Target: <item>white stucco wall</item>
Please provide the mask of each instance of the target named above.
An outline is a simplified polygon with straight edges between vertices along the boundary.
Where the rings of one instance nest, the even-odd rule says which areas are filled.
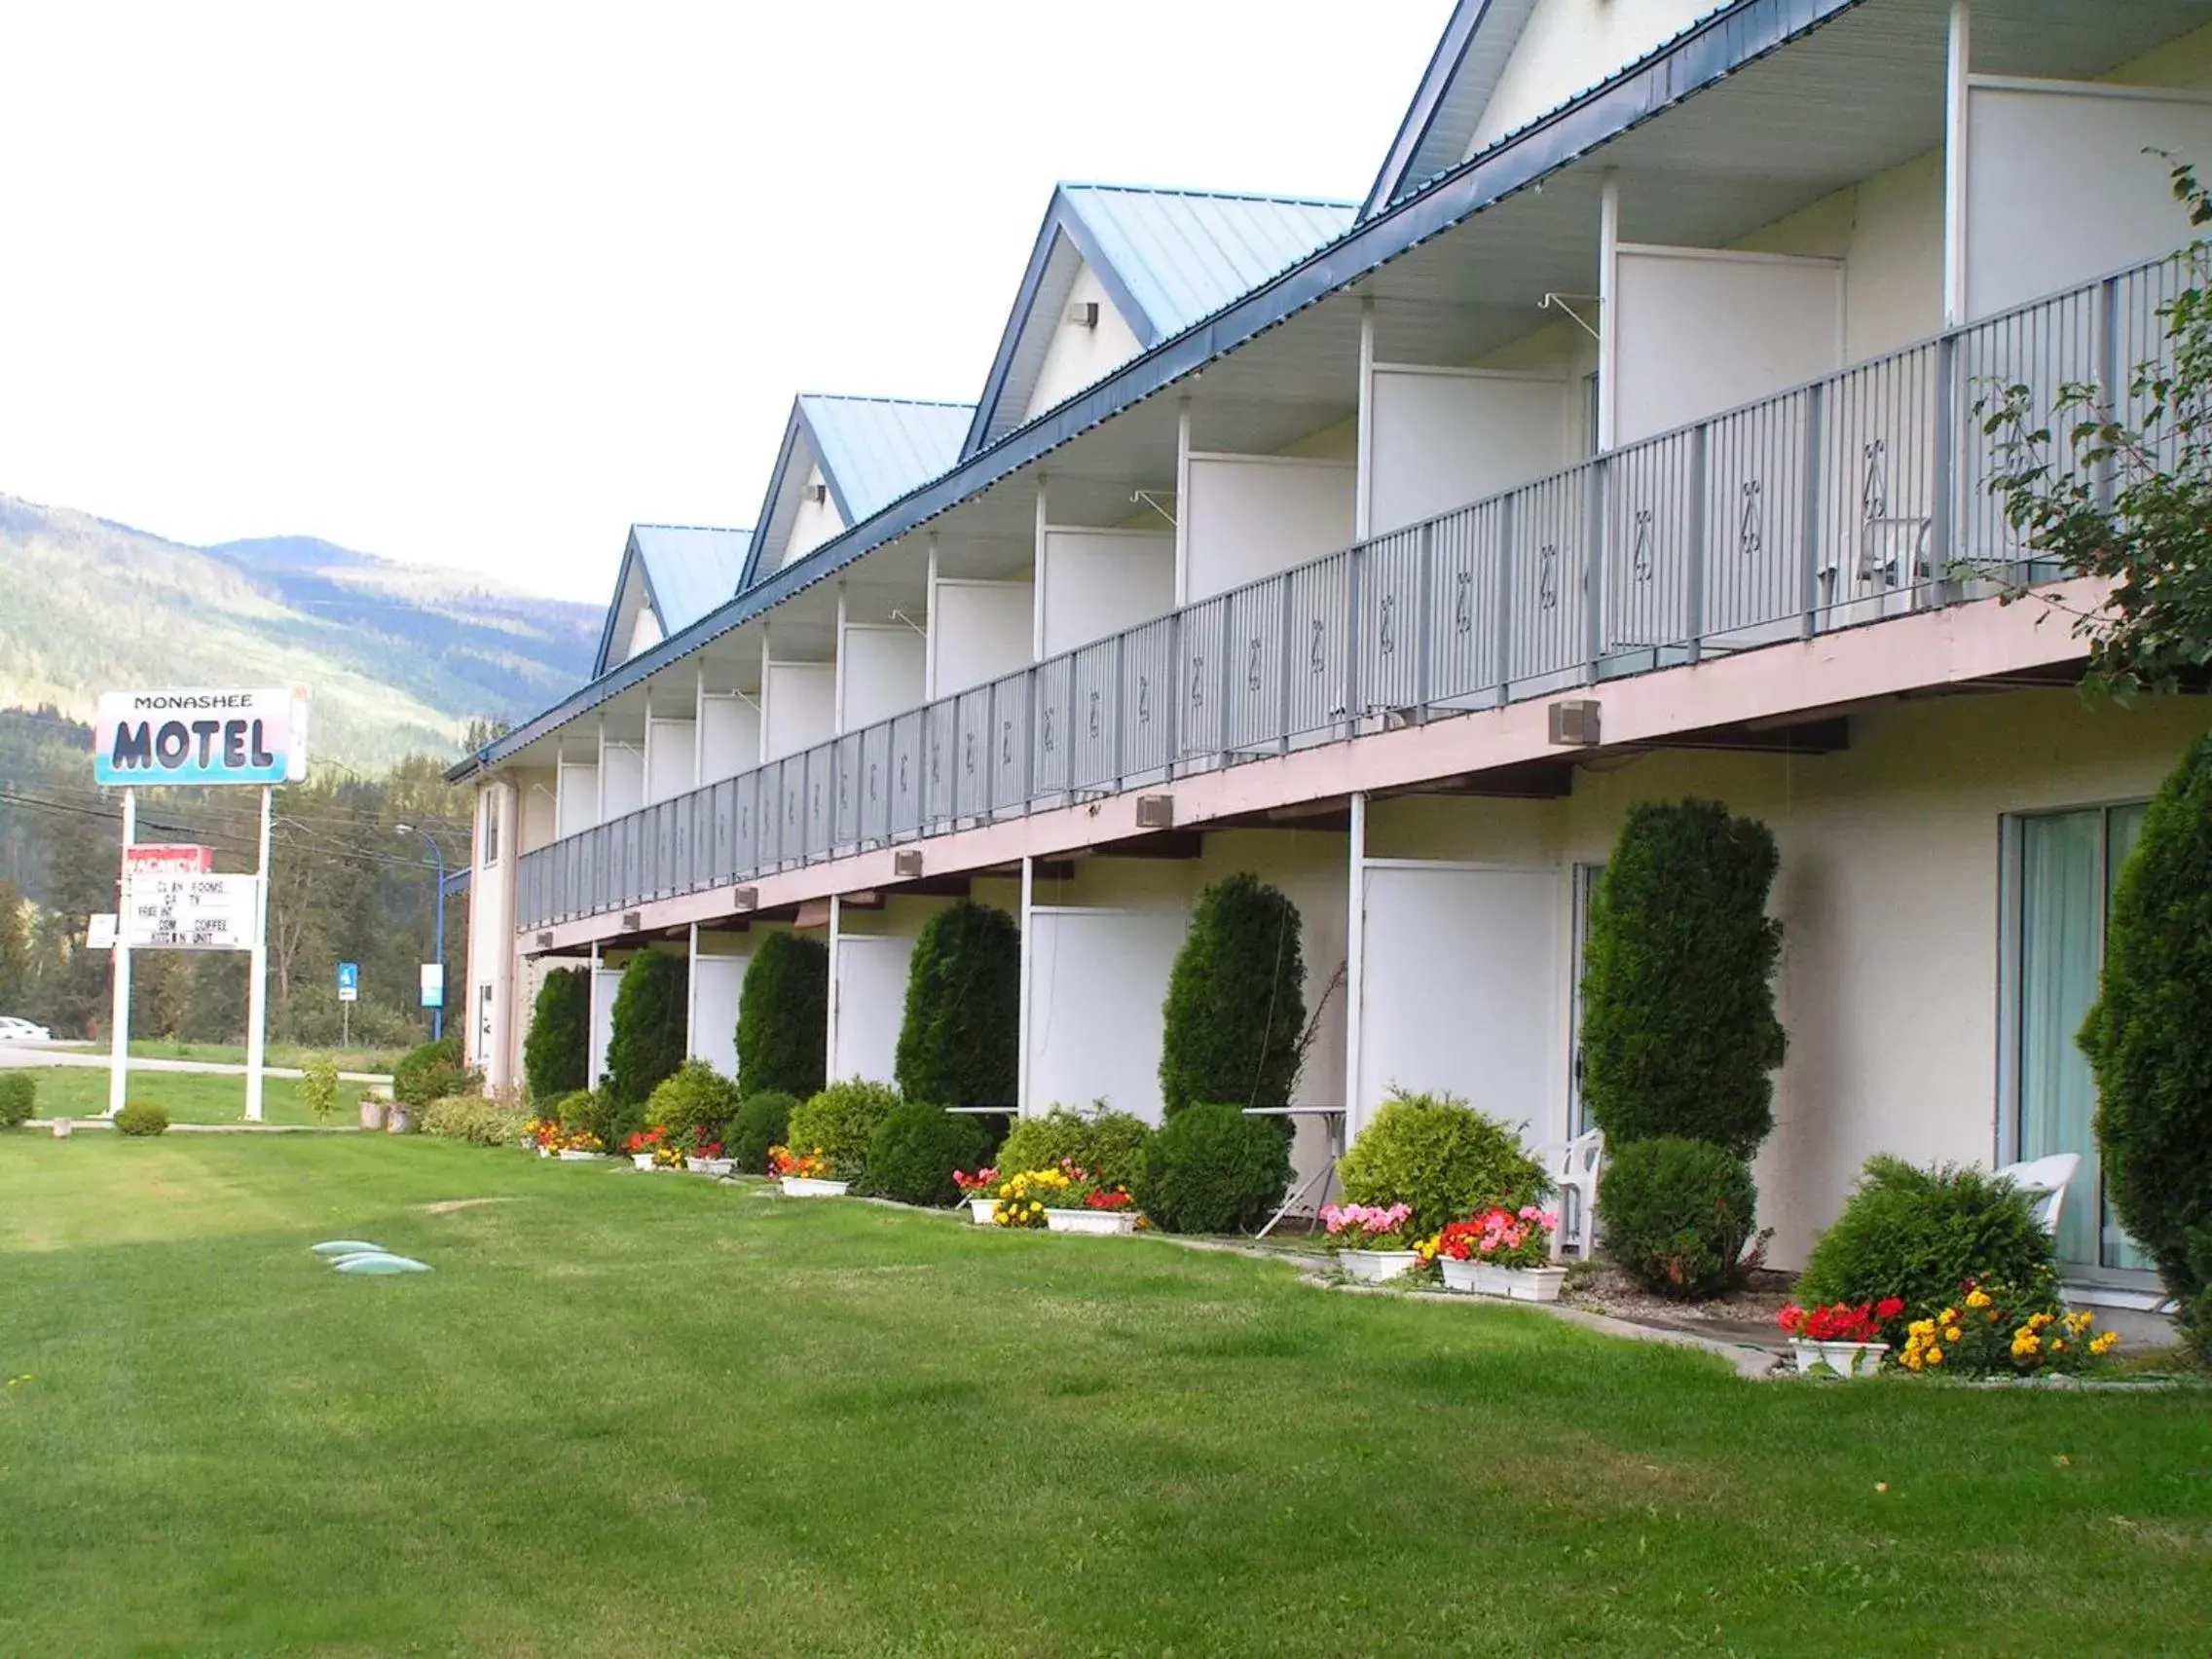
[[[710,783],[739,775],[760,763],[760,718],[756,701],[732,693],[709,693],[701,701],[702,740],[702,783]]]
[[[645,803],[645,757],[642,744],[608,742],[602,746],[600,763],[603,821],[610,821],[637,809]]]
[[[518,823],[518,851],[526,853],[547,845],[557,837],[557,774],[553,767],[517,770],[514,780],[519,793]]]
[[[1885,708],[1853,717],[1850,751],[1821,757],[1663,752],[1620,767],[1579,772],[1571,798],[1552,801],[1408,798],[1374,803],[1369,843],[1371,855],[1554,865],[1561,870],[1559,939],[1570,940],[1571,866],[1606,859],[1628,805],[1642,799],[1715,798],[1769,825],[1782,860],[1771,907],[1787,929],[1777,1002],[1791,1040],[1789,1057],[1777,1076],[1777,1127],[1757,1159],[1763,1224],[1777,1228],[1770,1261],[1799,1267],[1816,1232],[1833,1218],[1866,1156],[1991,1162],[1998,1146],[2000,830],[2003,815],[2145,797],[2205,723],[2203,705],[2182,698],[2089,710],[2069,690],[1966,696]],[[1567,1105],[1563,1086],[1542,1138],[1564,1132]],[[1571,990],[1560,951],[1562,1006]]]
[[[1142,349],[1137,337],[1115,306],[1095,273],[1086,264],[1080,266],[1066,302],[1062,305],[1038,378],[1021,417],[1026,421],[1084,389],[1137,354]],[[1098,305],[1098,321],[1094,327],[1076,325],[1066,318],[1070,308],[1088,302]]]
[[[833,664],[771,662],[764,667],[764,703],[763,760],[775,759],[800,752],[834,736],[835,670]]]
[[[1032,661],[1035,619],[1034,585],[1027,581],[983,581],[943,579],[932,588],[928,648],[932,662],[931,680],[935,696],[940,699],[1018,670]]]
[[[449,971],[445,1010],[448,1026],[459,1025],[470,1062],[484,1070],[488,1087],[497,1088],[517,1081],[512,1062],[511,1023],[514,1016],[515,925],[519,849],[513,831],[518,811],[516,788],[502,778],[479,787],[475,799],[464,965],[458,977]],[[497,861],[487,864],[486,827],[488,811],[496,813],[500,827]]]
[[[742,982],[757,936],[751,932],[700,932],[695,954],[691,957],[687,1056],[705,1061],[728,1078],[736,1075],[735,1026],[740,1005]]]
[[[1174,604],[1174,537],[1171,532],[1047,528],[1041,575],[1045,655],[1051,657],[1165,614]]]
[[[839,654],[842,708],[839,729],[850,732],[919,706],[923,700],[927,640],[923,634],[902,624],[848,624],[841,635]]]
[[[1356,468],[1350,462],[1298,458],[1194,453],[1188,460],[1186,495],[1180,505],[1186,569],[1183,586],[1188,601],[1196,602],[1349,546],[1352,540]]]
[[[827,482],[819,466],[810,467],[777,569],[786,568],[846,528],[826,486]],[[823,492],[819,501],[812,498],[817,488]]]
[[[563,760],[557,767],[557,836],[563,837],[580,832],[597,823],[599,789],[596,762]]]
[[[1566,445],[1567,411],[1575,388],[1567,380],[1481,371],[1377,365],[1372,391],[1370,484],[1372,534],[1380,535],[1510,489],[1567,465],[1574,459]]]
[[[1835,193],[1740,240],[1741,249],[1844,261],[1845,361],[1861,362],[1936,335],[1942,324],[1943,276],[1943,171],[1940,152],[1932,152]]]
[[[1725,0],[1538,0],[1477,126],[1470,155],[1595,86],[1721,6]]]
[[[649,718],[646,730],[645,798],[649,803],[672,799],[694,789],[698,781],[696,773],[697,751],[696,724],[691,718]]]

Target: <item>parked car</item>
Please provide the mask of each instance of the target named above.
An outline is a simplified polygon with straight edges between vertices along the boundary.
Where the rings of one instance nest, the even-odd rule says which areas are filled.
[[[0,1043],[14,1042],[46,1043],[54,1041],[50,1029],[21,1018],[10,1016],[0,1016]]]

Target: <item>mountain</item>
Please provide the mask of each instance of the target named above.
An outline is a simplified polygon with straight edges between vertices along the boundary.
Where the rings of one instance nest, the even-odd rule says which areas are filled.
[[[517,720],[588,680],[603,616],[594,607],[530,596],[479,577],[362,554],[311,537],[289,535],[195,548],[68,508],[43,506],[0,494],[0,706],[53,703],[74,718],[89,718],[101,690],[159,685],[306,684],[313,700],[313,752],[361,770],[379,770],[407,753],[454,756],[471,719]]]

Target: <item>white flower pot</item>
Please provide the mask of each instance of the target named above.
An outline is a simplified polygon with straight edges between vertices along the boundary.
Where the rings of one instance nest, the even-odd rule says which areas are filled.
[[[1439,1261],[1447,1289],[1526,1302],[1550,1303],[1559,1300],[1567,1270],[1550,1267],[1527,1269],[1506,1268],[1475,1260],[1461,1261],[1443,1256]]]
[[[1045,1212],[1049,1232],[1103,1235],[1134,1234],[1136,1214],[1128,1210],[1118,1211],[1047,1208]]]
[[[64,1117],[57,1117],[52,1121],[52,1133],[56,1138],[69,1138],[73,1133],[73,1121]]]
[[[542,1159],[549,1159],[554,1156],[551,1150],[543,1145],[535,1147],[536,1155]]]
[[[410,1108],[394,1103],[387,1107],[385,1122],[386,1132],[404,1135],[412,1130],[413,1121]]]
[[[970,1208],[972,1220],[977,1225],[988,1226],[993,1225],[993,1214],[996,1202],[996,1198],[972,1197],[966,1200]]]
[[[807,1177],[785,1176],[781,1178],[782,1191],[788,1197],[840,1197],[848,1194],[849,1182]]]
[[[359,1125],[363,1130],[382,1130],[386,1124],[387,1106],[386,1102],[378,1099],[361,1099],[358,1104],[358,1116]]]
[[[1419,1262],[1419,1253],[1411,1250],[1378,1250],[1354,1249],[1338,1252],[1337,1263],[1349,1277],[1368,1282],[1383,1282],[1400,1276]]]
[[[654,1167],[654,1155],[649,1152],[632,1154],[634,1167],[642,1171],[651,1171]]]
[[[703,1158],[686,1156],[685,1166],[689,1171],[718,1177],[728,1176],[733,1168],[733,1161],[725,1158]]]
[[[564,1149],[556,1155],[559,1161],[598,1161],[603,1155],[599,1153],[574,1149]]]
[[[1821,1365],[1845,1380],[1876,1376],[1888,1345],[1790,1338],[1790,1346],[1798,1373],[1805,1376]]]

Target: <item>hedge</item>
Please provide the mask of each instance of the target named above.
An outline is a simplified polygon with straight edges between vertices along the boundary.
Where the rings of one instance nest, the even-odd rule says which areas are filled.
[[[748,966],[741,992],[740,1010],[735,1031],[738,1086],[746,1096],[776,1090],[803,1100],[822,1090],[825,1083],[828,993],[828,949],[822,940],[799,935],[773,932],[762,938]]]
[[[1228,1102],[1243,1106],[1285,1106],[1297,1077],[1306,1014],[1300,914],[1282,892],[1241,872],[1207,886],[1196,904],[1186,940],[1171,969],[1164,1006],[1160,1076],[1164,1111],[1170,1117],[1197,1102]]]
[[[555,968],[548,973],[537,993],[524,1046],[524,1069],[531,1099],[548,1104],[571,1092],[589,1087],[588,1066],[590,1008],[590,970],[582,968]]]
[[[1013,1106],[1016,1100],[1019,1058],[1020,935],[1014,919],[1003,910],[965,900],[930,916],[918,932],[911,958],[903,1023],[896,1051],[895,1079],[907,1099],[965,1106]]]
[[[621,976],[613,1005],[605,1074],[599,1085],[617,1108],[642,1107],[656,1088],[684,1062],[688,1040],[688,965],[683,958],[665,952],[644,951],[633,958]]]

